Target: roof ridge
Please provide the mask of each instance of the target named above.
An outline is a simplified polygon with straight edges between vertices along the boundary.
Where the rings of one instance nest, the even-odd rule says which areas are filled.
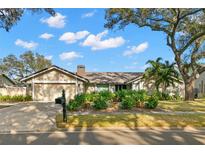
[[[87,73],[145,73],[143,72],[84,72]]]

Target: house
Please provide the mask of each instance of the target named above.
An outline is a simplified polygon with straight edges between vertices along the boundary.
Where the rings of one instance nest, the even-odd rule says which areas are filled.
[[[194,85],[194,89],[195,97],[200,97],[198,98],[203,97],[205,96],[205,72],[204,72],[199,75],[197,75],[197,79],[195,81]]]
[[[7,76],[4,74],[0,74],[0,95],[7,95],[11,96],[18,95],[25,95],[27,94],[27,90],[25,86],[20,86],[16,84],[18,83],[16,83]]]
[[[21,79],[21,82],[27,83],[27,92],[32,96],[33,100],[40,101],[53,101],[61,95],[62,89],[65,89],[67,99],[72,99],[76,95],[80,93],[87,92],[92,92],[96,91],[109,90],[113,92],[118,90],[125,89],[141,89],[141,84],[137,81],[142,77],[142,73],[130,72],[85,72],[85,66],[81,65],[78,65],[76,74],[74,73],[54,65],[50,67],[41,70]]]
[[[147,89],[143,84],[142,78],[143,74],[142,72],[86,72],[85,65],[77,65],[77,72],[74,73],[54,65],[34,73],[20,80],[27,84],[27,94],[30,94],[35,101],[53,101],[62,94],[62,89],[66,90],[65,91],[67,100],[73,99],[75,95],[85,92],[91,92],[107,90],[113,92],[124,89],[129,89],[136,90]]]
[[[57,66],[54,65],[50,67],[42,70],[41,70],[21,79],[21,81],[26,83],[27,85],[27,89],[28,93],[32,96],[33,100],[38,101],[54,101],[57,97],[61,96],[62,90],[63,89],[65,90],[66,94],[66,98],[69,99],[73,98],[76,94],[81,93],[85,91],[85,84],[88,83],[88,79],[85,78],[69,71],[61,68]]]
[[[90,92],[99,91],[108,90],[112,92],[124,89],[128,89],[139,90],[143,88],[139,81],[142,77],[143,73],[141,72],[86,72],[85,70],[85,66],[83,65],[78,65],[77,68],[77,74],[86,78],[90,81],[88,82],[90,83],[86,84],[86,92]]]
[[[0,88],[6,87],[9,86],[14,86],[15,84],[15,82],[13,81],[8,77],[4,74],[0,74]]]

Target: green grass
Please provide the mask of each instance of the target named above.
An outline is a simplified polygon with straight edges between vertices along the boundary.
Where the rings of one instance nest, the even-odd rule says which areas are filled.
[[[178,115],[152,114],[96,114],[82,115],[72,116],[68,116],[68,123],[63,123],[62,120],[62,115],[57,115],[56,117],[57,127],[62,128],[79,128],[77,127],[86,128],[107,127],[126,127],[130,128],[145,127],[181,127],[179,128],[191,126],[189,127],[205,127],[205,114],[199,114],[195,113],[197,114],[182,114]]]
[[[196,99],[198,100],[188,102],[182,101],[160,101],[157,108],[158,108],[171,111],[187,111],[191,112],[189,111],[198,112],[205,112],[205,100],[203,99]]]

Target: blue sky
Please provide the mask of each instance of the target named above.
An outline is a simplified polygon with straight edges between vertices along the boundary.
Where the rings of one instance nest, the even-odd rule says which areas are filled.
[[[57,13],[57,17],[52,17],[45,13],[31,15],[33,14],[26,12],[20,22],[12,28],[10,32],[0,29],[0,57],[2,58],[10,54],[18,55],[28,50],[34,51],[44,55],[52,60],[53,64],[60,66],[71,71],[76,71],[76,66],[79,64],[84,64],[87,71],[99,71],[106,72],[110,71],[123,72],[140,72],[144,71],[146,61],[150,59],[156,59],[157,57],[161,57],[165,60],[173,61],[173,53],[166,45],[166,38],[164,34],[160,32],[154,32],[147,28],[139,28],[134,25],[129,25],[123,30],[115,31],[104,29],[105,18],[104,20],[105,9],[54,9]]]

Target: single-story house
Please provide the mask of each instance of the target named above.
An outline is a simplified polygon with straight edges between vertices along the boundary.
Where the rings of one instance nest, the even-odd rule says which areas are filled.
[[[15,82],[9,78],[9,77],[4,74],[0,74],[0,88],[6,87],[9,86],[14,86],[15,84]]]
[[[86,72],[84,65],[77,65],[77,72],[71,72],[57,66],[53,65],[53,66],[44,69],[34,73],[20,80],[27,84],[27,93],[29,93],[35,101],[54,101],[57,97],[61,96],[62,89],[65,89],[67,99],[72,99],[77,94],[85,92],[93,92],[97,91],[108,90],[112,92],[124,89],[129,89],[136,90],[147,89],[143,84],[142,75],[143,77],[143,72]]]
[[[52,66],[44,69],[34,73],[21,79],[21,81],[26,83],[27,84],[27,88],[34,101],[53,101],[62,94],[62,89],[64,89],[66,94],[66,98],[69,99],[73,99],[76,94],[81,93],[85,91],[85,84],[89,82],[88,79],[85,78],[74,73],[54,65]]]
[[[27,90],[24,84],[23,86],[21,83],[21,86],[19,85],[7,76],[4,74],[0,74],[0,95],[7,95],[11,96],[18,95],[25,95],[27,94]]]

